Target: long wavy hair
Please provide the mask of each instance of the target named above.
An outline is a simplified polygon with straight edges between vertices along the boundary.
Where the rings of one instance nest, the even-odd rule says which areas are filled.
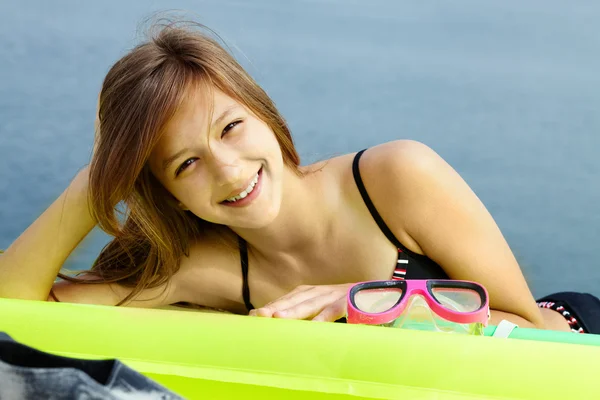
[[[133,288],[132,292],[118,304],[123,304],[144,289],[162,285],[177,272],[182,257],[188,254],[191,243],[206,234],[222,229],[181,209],[175,199],[158,181],[151,172],[147,162],[167,123],[175,114],[192,88],[216,88],[246,107],[269,126],[280,145],[285,165],[298,172],[299,160],[288,126],[265,91],[256,83],[206,27],[193,23],[168,23],[157,26],[146,41],[137,46],[114,64],[105,78],[100,95],[96,137],[96,148],[90,165],[89,188],[89,202],[92,214],[102,229],[114,238],[104,248],[90,270],[84,272],[84,278],[59,274],[62,279],[85,283],[117,283]]]

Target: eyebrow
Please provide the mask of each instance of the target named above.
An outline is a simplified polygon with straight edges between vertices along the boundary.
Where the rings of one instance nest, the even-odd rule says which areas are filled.
[[[164,160],[162,165],[163,171],[167,171],[171,164],[175,161],[182,155],[189,151],[189,148],[186,147],[177,152]],[[230,115],[234,111],[240,106],[235,104],[228,108],[216,119],[215,119],[211,125],[211,130],[212,130]]]
[[[212,130],[218,125],[232,113],[239,108],[239,105],[235,104],[234,104],[229,107],[215,120],[214,121],[211,126],[211,130]]]
[[[171,164],[182,155],[190,150],[188,148],[184,148],[166,159],[163,162],[163,171],[167,171]]]

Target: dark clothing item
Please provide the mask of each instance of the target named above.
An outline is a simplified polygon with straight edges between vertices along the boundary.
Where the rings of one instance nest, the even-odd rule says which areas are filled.
[[[572,331],[582,333],[600,334],[600,300],[596,297],[588,293],[568,292],[561,292],[549,295],[537,300],[538,307],[552,309],[561,313],[570,325]]]
[[[57,400],[119,400],[141,398],[148,400],[179,400],[183,398],[173,393],[144,376],[126,366],[117,360],[85,360],[56,356],[26,346],[15,341],[5,333],[0,332],[0,400],[36,400],[40,399]]]

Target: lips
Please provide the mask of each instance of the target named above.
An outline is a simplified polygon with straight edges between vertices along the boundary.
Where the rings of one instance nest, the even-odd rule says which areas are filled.
[[[245,198],[252,193],[255,187],[258,182],[260,175],[262,171],[262,167],[253,177],[248,180],[244,186],[241,186],[231,191],[227,197],[219,203],[231,204],[229,203],[234,203]]]

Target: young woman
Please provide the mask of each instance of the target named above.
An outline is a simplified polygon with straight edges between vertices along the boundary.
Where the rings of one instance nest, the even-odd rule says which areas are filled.
[[[490,293],[492,324],[506,318],[520,326],[567,330],[571,328],[560,313],[537,306],[513,254],[488,211],[458,174],[431,149],[414,141],[400,140],[302,167],[286,123],[268,96],[217,42],[195,29],[169,25],[118,61],[107,74],[99,98],[96,145],[90,166],[82,170],[58,199],[0,256],[0,296],[17,298],[145,307],[156,307],[185,302],[236,313],[268,317],[335,321],[345,314],[345,294],[351,283],[375,279],[447,278],[477,281],[485,286]],[[64,261],[96,224],[115,238],[103,250],[90,271],[82,276],[54,283]]]

